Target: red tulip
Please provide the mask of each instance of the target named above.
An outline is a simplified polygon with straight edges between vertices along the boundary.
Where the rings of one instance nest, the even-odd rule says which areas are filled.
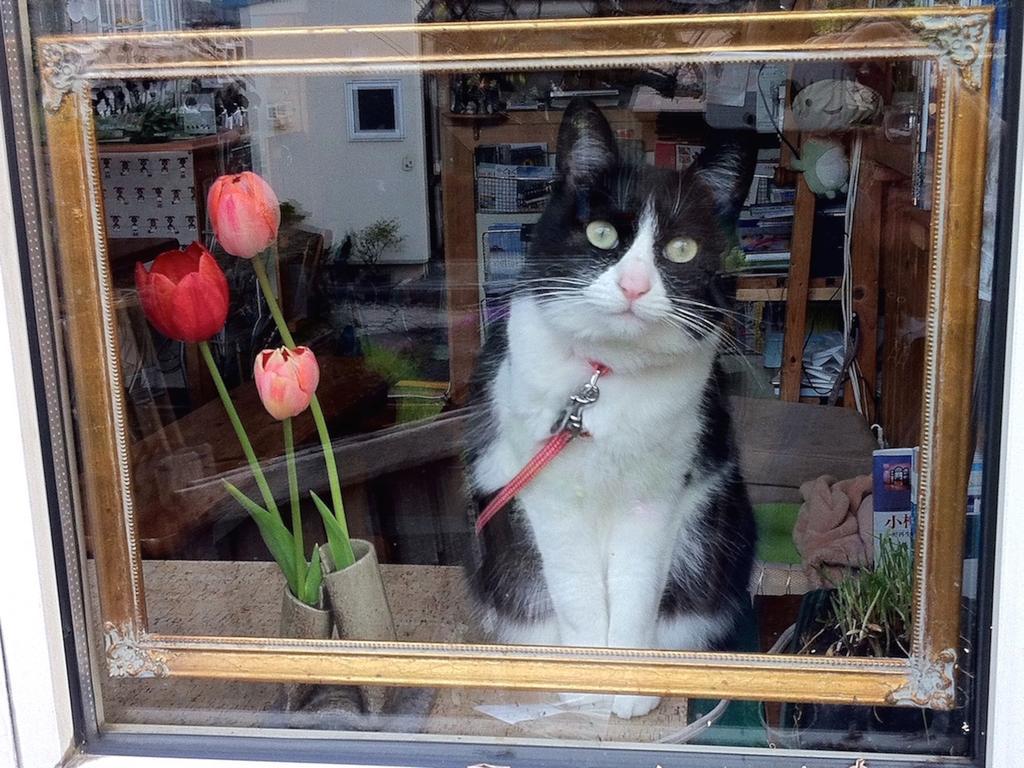
[[[283,347],[273,350],[264,350],[258,354],[254,363],[254,376],[258,392],[266,410],[276,419],[281,420],[298,415],[307,408],[319,382],[319,367],[314,353],[307,347],[300,346],[293,349]]]
[[[158,331],[169,338],[187,342],[206,341],[223,328],[228,312],[228,287],[225,275],[209,251],[196,241],[183,250],[170,250],[157,256],[148,272],[142,264],[137,262],[135,270],[135,280],[145,315]]]
[[[252,258],[275,242],[280,224],[280,208],[278,200],[271,186],[257,174],[247,171],[239,174],[222,176],[215,180],[207,195],[207,212],[215,234],[225,251],[240,258]]]

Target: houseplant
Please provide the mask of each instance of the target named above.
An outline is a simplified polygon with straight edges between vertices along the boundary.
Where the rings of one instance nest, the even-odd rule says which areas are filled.
[[[314,557],[323,570],[329,608],[339,637],[346,639],[394,641],[395,632],[374,549],[368,541],[350,540],[332,443],[321,407],[315,393],[316,383],[302,387],[297,372],[290,395],[284,393],[290,382],[272,378],[290,365],[295,366],[312,355],[306,348],[297,346],[283,316],[264,264],[267,251],[272,255],[280,222],[280,208],[272,188],[256,174],[247,173],[219,177],[210,188],[207,207],[215,234],[227,252],[250,261],[284,346],[279,351],[266,350],[257,357],[254,370],[262,399],[265,391],[272,396],[276,382],[281,385],[280,400],[292,402],[301,412],[308,403],[321,442],[330,488],[331,506],[314,493],[310,494],[325,526],[328,543]],[[385,703],[381,689],[365,686],[360,688],[364,706],[371,711],[380,711]],[[290,481],[293,473],[288,417],[294,409],[283,402],[278,412],[268,407],[274,417],[284,419]],[[300,529],[296,486],[290,482],[293,510],[293,527]]]
[[[312,563],[306,563],[300,525],[295,527],[297,486],[291,481],[293,532],[285,527],[272,492],[217,366],[208,341],[222,329],[227,317],[229,301],[226,277],[208,250],[195,241],[185,249],[175,249],[159,254],[148,269],[140,263],[136,264],[135,279],[144,313],[152,325],[165,336],[186,343],[196,343],[244,453],[263,501],[263,506],[255,503],[230,483],[225,484],[228,490],[253,517],[268,548],[281,568],[287,583],[287,591],[302,604],[313,607],[320,603],[321,570],[318,551],[314,546]],[[318,368],[315,358],[308,349],[305,354],[292,354],[293,364],[269,367],[267,351],[256,359],[256,376],[260,397],[269,413],[283,422],[286,453],[292,459],[290,417],[304,411],[314,394],[318,378]]]
[[[353,299],[359,304],[376,304],[390,300],[391,272],[380,263],[385,255],[398,249],[404,241],[398,220],[381,218],[358,230],[349,230],[337,256],[345,258],[348,273],[354,278],[350,287]]]
[[[257,504],[232,484],[224,482],[229,493],[249,512],[285,579],[280,627],[282,637],[324,639],[331,637],[331,616],[324,606],[319,547],[312,547],[312,560],[307,563],[298,506],[298,490],[294,470],[294,455],[291,439],[291,418],[307,408],[319,378],[316,360],[310,351],[294,353],[264,352],[256,360],[256,376],[260,397],[270,414],[283,422],[292,516],[291,530],[285,525],[269,485],[209,347],[208,340],[223,328],[229,307],[227,279],[209,251],[196,241],[185,249],[162,252],[148,269],[137,263],[135,277],[143,310],[152,325],[163,335],[187,343],[197,344],[250,468],[264,504]],[[282,705],[289,710],[300,709],[312,692],[309,686],[286,685]],[[273,367],[273,356],[286,357]]]
[[[835,588],[809,591],[802,601],[789,652],[832,657],[908,657],[913,595],[913,561],[910,547],[889,537],[883,537],[877,562],[873,568],[863,568],[849,573],[840,580],[831,572],[827,583],[835,583]],[[932,744],[940,750],[957,714],[910,707],[861,706],[808,703],[787,703],[781,708],[780,727],[771,734],[774,744],[791,748],[878,751],[897,751],[907,740]]]

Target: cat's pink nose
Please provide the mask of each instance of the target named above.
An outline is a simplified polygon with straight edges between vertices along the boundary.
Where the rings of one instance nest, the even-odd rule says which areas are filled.
[[[651,283],[647,274],[640,272],[626,271],[619,277],[618,284],[624,296],[631,302],[638,299],[650,291],[651,287]]]

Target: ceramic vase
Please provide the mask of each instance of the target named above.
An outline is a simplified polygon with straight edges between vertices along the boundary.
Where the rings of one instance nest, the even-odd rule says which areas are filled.
[[[375,550],[370,542],[352,538],[351,543],[355,560],[354,564],[336,571],[328,545],[321,546],[321,561],[325,568],[324,585],[331,614],[340,639],[351,640],[396,641],[396,635],[392,615],[385,591]],[[359,686],[364,711],[379,715],[385,708],[388,688],[379,686]]]
[[[333,624],[331,612],[321,607],[310,606],[297,599],[285,584],[283,595],[279,634],[282,638],[301,639],[331,639]],[[290,712],[298,711],[305,707],[314,693],[317,686],[309,684],[297,684],[289,683],[285,685],[279,707]],[[321,593],[320,606],[325,601]]]

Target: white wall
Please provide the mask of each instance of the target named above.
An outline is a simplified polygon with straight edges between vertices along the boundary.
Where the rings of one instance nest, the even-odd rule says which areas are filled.
[[[248,91],[252,102],[250,117],[257,170],[268,178],[281,200],[295,199],[310,215],[307,223],[333,231],[335,244],[342,240],[347,229],[360,229],[382,218],[398,218],[404,240],[400,250],[385,256],[383,263],[424,263],[429,255],[429,242],[422,81],[419,76],[372,75],[368,76],[319,75],[315,76],[262,76],[252,78]],[[279,2],[253,4],[243,11],[242,25],[255,28],[407,22],[414,19],[415,7],[412,0],[374,0],[370,2],[338,2],[334,0],[287,0]],[[402,141],[350,141],[348,131],[348,107],[344,82],[358,80],[401,80],[405,137]],[[273,125],[267,114],[272,107],[292,114],[290,129]]]

